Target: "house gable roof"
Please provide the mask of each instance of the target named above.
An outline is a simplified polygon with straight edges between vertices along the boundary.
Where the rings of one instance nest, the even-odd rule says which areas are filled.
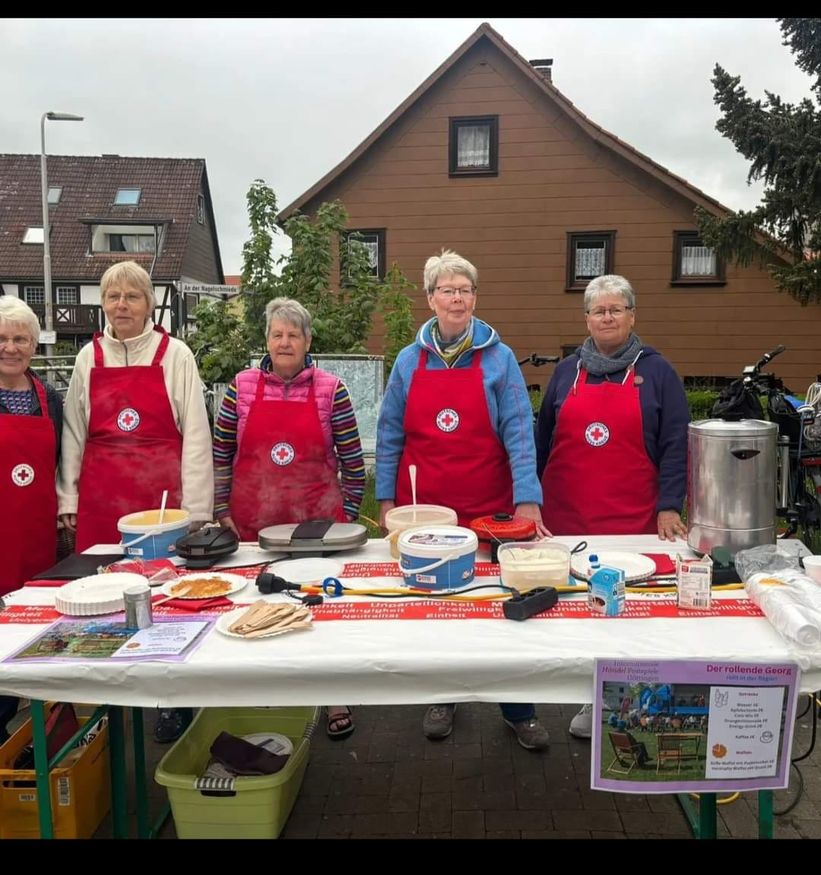
[[[155,282],[171,282],[179,279],[192,228],[196,223],[198,193],[204,194],[217,267],[222,276],[222,268],[204,159],[137,158],[112,155],[94,156],[48,156],[48,186],[62,186],[61,201],[49,211],[52,275],[55,281],[96,283],[111,264],[124,259],[124,253],[90,253],[90,224],[164,226],[164,240],[152,272]],[[41,245],[26,245],[21,242],[27,226],[42,226],[40,159],[38,155],[1,154],[0,159],[0,280],[30,280],[43,282],[43,250]],[[114,198],[119,188],[140,188],[141,195],[137,206],[114,206]],[[130,253],[126,256],[150,269],[154,254]]]
[[[291,215],[317,196],[367,152],[384,133],[388,130],[472,48],[481,40],[485,40],[497,48],[561,110],[596,142],[618,154],[632,164],[643,170],[688,200],[714,214],[727,215],[732,212],[729,208],[593,122],[585,115],[549,81],[542,76],[487,23],[483,24],[451,55],[357,147],[341,162],[315,184],[281,211],[276,220],[281,224]]]

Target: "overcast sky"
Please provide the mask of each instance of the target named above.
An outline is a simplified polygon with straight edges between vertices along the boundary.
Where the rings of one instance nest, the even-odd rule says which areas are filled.
[[[253,179],[262,178],[273,188],[282,209],[338,163],[376,127],[473,32],[484,19],[412,19],[0,19],[0,153],[40,153],[40,115],[47,110],[85,115],[83,123],[51,122],[47,128],[47,153],[200,158],[206,159],[225,274],[241,272],[241,248],[248,236],[245,196]],[[536,19],[488,18],[488,22],[526,59],[553,57],[553,82],[590,119],[732,208],[750,208],[758,202],[761,188],[746,186],[747,164],[713,128],[718,115],[710,79],[716,62],[741,79],[751,97],[763,98],[765,88],[792,102],[810,94],[810,80],[794,64],[774,19]]]

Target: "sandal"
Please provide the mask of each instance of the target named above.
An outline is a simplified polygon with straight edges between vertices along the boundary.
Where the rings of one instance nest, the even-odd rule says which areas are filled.
[[[349,736],[353,733],[355,728],[352,717],[351,709],[346,706],[327,706],[327,734],[330,739],[336,740],[340,740]]]

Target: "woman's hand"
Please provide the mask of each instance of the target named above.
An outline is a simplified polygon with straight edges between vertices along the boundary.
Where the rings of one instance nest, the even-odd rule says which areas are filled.
[[[219,525],[224,528],[227,528],[234,532],[238,539],[241,540],[239,532],[235,524],[230,516],[226,516],[218,520]]]
[[[687,527],[683,522],[678,512],[671,510],[665,511],[660,511],[657,515],[658,537],[663,540],[675,541],[677,536],[687,538]]]
[[[514,512],[514,516],[534,521],[536,525],[536,533],[542,537],[552,537],[551,533],[544,525],[542,520],[541,509],[539,505],[535,503],[524,503],[516,506]]]
[[[77,519],[77,514],[67,513],[65,514],[60,514],[59,518],[65,529],[73,533],[76,533]]]
[[[189,529],[189,533],[193,533],[198,531],[207,525],[207,521],[199,520],[191,522]]]
[[[381,528],[386,529],[387,527],[385,518],[388,511],[397,506],[394,500],[381,500],[380,505],[379,524]]]

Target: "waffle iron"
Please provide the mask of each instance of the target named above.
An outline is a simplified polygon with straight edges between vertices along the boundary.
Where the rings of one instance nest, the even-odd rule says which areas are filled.
[[[201,569],[210,567],[238,550],[239,542],[233,531],[227,528],[211,526],[202,528],[195,532],[187,534],[176,541],[176,552],[178,556],[186,561],[186,567],[190,569]]]
[[[368,529],[360,524],[335,522],[331,520],[313,520],[304,522],[270,526],[260,530],[258,536],[260,548],[269,552],[322,555],[352,549],[364,545],[368,539]]]

